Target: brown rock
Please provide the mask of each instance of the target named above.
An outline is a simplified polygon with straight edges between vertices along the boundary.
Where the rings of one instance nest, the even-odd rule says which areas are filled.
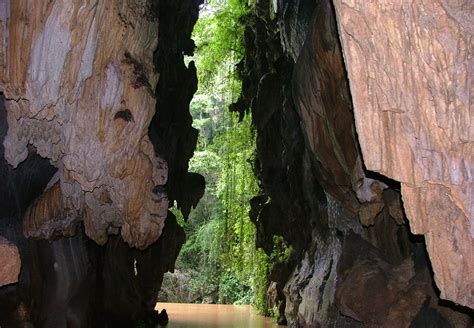
[[[59,170],[59,186],[62,196],[63,212],[81,213],[89,237],[101,244],[106,243],[108,233],[117,233],[121,227],[121,235],[131,246],[144,248],[158,239],[163,228],[168,202],[167,198],[152,193],[154,186],[166,183],[167,164],[156,156],[146,132],[155,111],[154,89],[159,77],[153,65],[153,52],[157,46],[158,20],[151,13],[150,0],[104,1],[39,1],[30,3],[25,1],[3,1],[0,15],[0,61],[0,90],[5,93],[9,128],[4,143],[6,160],[15,167],[27,157],[27,144],[33,145],[41,156],[49,159]],[[42,224],[43,228],[65,231],[68,227]],[[30,232],[30,235],[52,236],[53,231]]]
[[[382,192],[389,187],[382,182],[368,177],[366,173],[357,142],[350,93],[345,70],[341,47],[336,37],[336,24],[330,1],[322,1],[316,11],[307,39],[295,64],[293,76],[293,95],[307,144],[319,166],[316,175],[324,190],[343,204],[346,211],[354,216],[359,215],[360,222],[366,226],[374,225],[378,214],[382,211],[385,205],[382,198]]]
[[[51,188],[46,190],[28,209],[24,217],[23,228],[24,234],[27,238],[31,237],[48,239],[53,237],[55,233],[59,233],[65,236],[70,236],[74,235],[77,222],[79,221],[80,217],[77,213],[72,213],[67,211],[63,203],[63,199],[61,189],[59,182],[56,182]]]
[[[421,0],[380,2],[360,0],[335,0],[335,4],[354,106],[357,131],[366,167],[401,182],[404,207],[414,233],[425,235],[437,285],[441,291],[441,297],[474,308],[474,231],[472,194],[474,189],[471,171],[474,155],[473,112],[471,108],[472,78],[472,36],[474,32],[474,3],[470,1],[459,2],[443,1],[425,3]]]
[[[391,189],[387,189],[383,194],[384,200],[388,205],[388,209],[391,217],[398,223],[396,224],[404,224],[405,220],[405,214],[403,210],[403,206],[401,200],[400,193],[396,192]]]
[[[341,260],[338,264],[338,275],[336,296],[336,303],[341,313],[364,323],[368,327],[408,327],[420,309],[426,298],[425,290],[426,286],[422,278],[415,275],[412,259],[407,259],[397,266],[392,265],[385,261],[377,249],[355,235],[351,235],[345,239]]]
[[[18,282],[18,277],[20,272],[21,264],[19,252],[16,246],[10,243],[6,238],[0,237],[0,286],[1,286]]]

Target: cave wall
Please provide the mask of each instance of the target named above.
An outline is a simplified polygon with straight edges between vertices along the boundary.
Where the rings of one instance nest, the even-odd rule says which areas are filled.
[[[282,236],[294,249],[287,261],[275,264],[270,273],[281,321],[294,327],[359,326],[444,326],[467,327],[473,323],[462,311],[439,302],[422,239],[411,236],[402,205],[401,194],[413,232],[424,232],[434,268],[441,296],[469,306],[472,293],[472,250],[470,194],[472,187],[469,168],[472,154],[469,123],[469,69],[456,85],[445,82],[469,61],[470,9],[444,4],[425,10],[420,31],[412,6],[402,6],[403,18],[392,14],[400,8],[387,7],[380,15],[374,3],[336,1],[322,0],[259,0],[245,27],[246,57],[239,67],[243,80],[242,96],[232,109],[242,114],[251,109],[257,133],[257,173],[264,193],[252,200],[251,216],[257,227],[258,245],[271,253],[274,234]],[[0,234],[16,246],[23,262],[19,283],[0,288],[0,325],[7,327],[29,322],[41,327],[108,325],[125,327],[154,318],[153,308],[163,272],[172,269],[185,235],[167,209],[174,200],[186,215],[203,194],[204,180],[186,169],[196,143],[197,131],[192,128],[188,105],[197,84],[194,64],[184,65],[183,56],[192,54],[194,45],[189,36],[198,14],[199,1],[154,1],[136,0],[99,2],[61,1],[2,1],[0,5],[0,142],[1,213]],[[387,36],[405,31],[400,22],[412,24],[406,35],[396,35],[405,47],[414,47],[413,34],[423,52],[412,51],[409,65],[399,60],[406,57],[387,51]],[[432,112],[429,94],[442,99]],[[430,77],[413,86],[419,71]],[[446,36],[458,30],[459,46]],[[439,59],[431,50],[442,45],[444,53]],[[451,254],[456,246],[465,252],[464,258]],[[390,76],[406,71],[410,80]],[[454,102],[458,111],[448,112]]]
[[[5,239],[5,234],[0,232],[0,286],[16,283],[18,281],[21,265],[20,254],[17,246],[6,238]],[[11,216],[14,215],[11,210],[6,210],[5,206],[9,201],[11,205],[13,200],[6,197],[8,187],[13,184],[9,177],[8,166],[4,161],[0,161],[1,172],[0,181],[6,182],[0,189],[0,194],[2,196],[0,209],[1,217]],[[7,132],[6,117],[5,101],[3,93],[0,93],[0,158],[3,159],[4,148],[2,142]]]
[[[286,321],[292,327],[361,326],[424,326],[449,325],[467,327],[471,322],[468,316],[441,304],[433,283],[423,238],[417,238],[410,233],[401,200],[401,188],[399,183],[367,169],[359,146],[350,90],[338,32],[335,12],[332,1],[266,1],[260,0],[246,23],[245,38],[246,56],[239,67],[243,82],[241,98],[230,108],[243,114],[250,109],[257,134],[257,152],[256,173],[261,182],[263,194],[252,200],[251,216],[257,227],[257,244],[268,252],[272,249],[272,235],[281,235],[295,249],[286,262],[275,264],[270,272],[272,301],[280,310],[280,322]]]
[[[406,1],[378,4],[362,1],[336,0],[335,4],[354,105],[355,120],[365,165],[369,169],[401,182],[403,204],[413,233],[424,235],[441,297],[474,308],[474,213],[472,168],[474,157],[473,113],[472,108],[472,78],[473,74],[472,39],[474,32],[474,4],[470,1],[461,2],[443,1],[428,4],[421,1]]]
[[[156,153],[163,157],[169,163],[173,163],[168,168],[169,176],[166,186],[166,191],[170,203],[177,202],[177,206],[186,219],[191,209],[195,206],[203,195],[205,186],[204,178],[199,174],[188,172],[188,165],[197,144],[198,130],[192,127],[192,118],[189,111],[189,106],[198,84],[195,64],[191,60],[187,67],[184,62],[184,57],[193,55],[195,46],[191,34],[199,13],[198,6],[201,1],[176,1],[168,0],[159,2],[160,23],[159,40],[159,45],[154,55],[155,68],[160,72],[160,79],[157,86],[157,111],[150,124],[149,135]]]
[[[189,103],[197,86],[195,67],[184,65],[184,54],[192,55],[194,48],[190,35],[198,16],[199,1],[67,1],[3,1],[0,5],[0,138],[0,236],[6,237],[18,250],[22,261],[19,282],[0,288],[0,326],[16,327],[31,323],[36,327],[127,327],[156,324],[157,315],[154,309],[164,273],[171,270],[186,236],[167,206],[176,200],[184,212],[194,206],[203,194],[204,182],[200,175],[186,172],[196,143],[197,133],[191,126]]]
[[[162,230],[168,206],[166,195],[153,192],[155,185],[165,185],[167,177],[167,164],[156,155],[147,134],[147,129],[154,114],[156,99],[154,91],[159,75],[153,64],[153,55],[158,39],[158,18],[154,16],[150,1],[140,0],[99,2],[67,1],[2,1],[0,87],[6,98],[8,129],[4,142],[6,161],[15,168],[28,156],[28,145],[35,148],[36,153],[50,160],[58,169],[57,177],[50,184],[59,184],[35,203],[25,221],[25,235],[33,237],[50,238],[56,235],[72,236],[79,221],[84,223],[86,234],[100,244],[105,244],[109,234],[120,234],[131,246],[144,248],[158,239]]]
[[[4,158],[4,150],[3,141],[7,133],[8,127],[6,117],[7,115],[3,93],[0,93],[0,235],[7,240],[10,245],[16,249],[16,259],[6,258],[10,264],[14,263],[18,266],[15,270],[15,280],[20,281],[16,284],[9,284],[0,288],[0,325],[7,327],[13,327],[20,326],[19,322],[25,320],[24,309],[26,305],[22,301],[22,293],[25,288],[18,287],[29,280],[25,265],[29,256],[28,243],[22,232],[22,219],[27,207],[40,195],[56,171],[56,168],[31,150],[27,158],[14,169]],[[2,252],[2,257],[9,253]],[[7,277],[2,274],[2,278]]]
[[[0,287],[4,285],[12,284],[17,282],[20,271],[21,265],[20,255],[17,247],[6,239],[2,237],[0,237]]]

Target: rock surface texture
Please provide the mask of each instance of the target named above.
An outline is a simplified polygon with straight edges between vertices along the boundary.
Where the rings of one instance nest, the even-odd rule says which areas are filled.
[[[18,282],[18,277],[20,272],[21,264],[20,255],[17,247],[6,239],[0,236],[0,286],[1,286]]]
[[[467,327],[471,322],[469,317],[448,307],[439,305],[439,299],[432,287],[433,282],[426,256],[424,240],[411,235],[402,206],[400,184],[381,175],[367,170],[358,141],[351,97],[333,3],[329,1],[270,1],[260,0],[246,23],[245,37],[246,57],[240,65],[243,82],[241,98],[230,108],[243,114],[250,109],[257,133],[257,161],[255,168],[263,188],[263,194],[251,200],[251,217],[257,228],[257,244],[270,254],[273,248],[273,235],[281,235],[294,250],[285,262],[275,264],[270,273],[272,301],[280,313],[279,321],[288,323],[292,327],[405,327],[452,326]]]
[[[239,68],[243,81],[241,99],[231,108],[242,116],[251,111],[257,135],[256,173],[264,191],[251,201],[251,217],[257,228],[257,244],[270,254],[277,234],[293,249],[287,259],[275,264],[270,273],[272,296],[281,321],[293,327],[472,327],[472,321],[463,308],[440,302],[430,271],[428,251],[442,297],[473,307],[472,149],[471,104],[473,6],[469,2],[439,1],[426,6],[424,2],[297,0],[256,0],[252,14],[245,18],[245,57]],[[63,0],[0,0],[0,234],[16,246],[23,262],[18,283],[0,288],[0,326],[79,327],[132,327],[154,322],[156,297],[165,271],[171,271],[185,235],[168,208],[175,201],[185,217],[202,196],[205,183],[200,175],[188,172],[188,164],[197,140],[188,105],[197,86],[195,64],[184,65],[184,56],[193,54],[194,44],[190,37],[201,1],[191,0]],[[411,235],[403,205],[413,231],[426,237]],[[339,36],[335,7],[339,18]]]
[[[204,182],[200,175],[188,172],[188,163],[196,144],[197,132],[191,126],[189,103],[197,85],[195,67],[184,65],[184,54],[192,55],[195,46],[189,36],[197,19],[199,1],[190,0],[132,1],[0,1],[0,157],[0,234],[16,245],[22,258],[22,268],[18,283],[0,288],[0,327],[130,327],[156,324],[157,313],[154,309],[164,272],[171,271],[186,235],[167,206],[176,200],[183,212],[192,208],[203,194]]]
[[[474,161],[474,113],[472,108],[474,12],[474,3],[470,1],[440,1],[427,3],[423,1],[388,1],[383,2],[334,0],[354,106],[355,120],[364,162],[367,169],[380,173],[400,182],[404,207],[413,233],[424,235],[436,282],[443,298],[474,308],[474,183],[472,170]]]
[[[166,193],[153,193],[154,186],[166,184],[168,163],[156,156],[147,134],[147,129],[155,112],[155,100],[154,89],[159,78],[153,64],[153,52],[156,48],[158,37],[158,19],[153,13],[150,0],[134,0],[98,2],[94,1],[6,1],[1,2],[0,21],[0,87],[6,98],[8,133],[4,141],[6,160],[15,168],[28,156],[28,146],[33,147],[40,156],[47,158],[58,168],[56,180],[59,184],[60,199],[55,199],[53,210],[50,196],[35,202],[35,215],[28,215],[25,224],[25,235],[46,238],[56,235],[73,235],[78,222],[83,221],[87,235],[100,244],[104,244],[109,234],[119,234],[133,247],[144,248],[158,239],[163,228],[168,206]],[[53,212],[59,215],[48,216]]]

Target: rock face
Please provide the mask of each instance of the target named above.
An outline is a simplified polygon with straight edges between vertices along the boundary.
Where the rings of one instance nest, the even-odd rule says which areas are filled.
[[[146,131],[154,114],[156,100],[153,92],[159,78],[153,64],[153,55],[158,39],[158,21],[148,0],[112,1],[36,1],[31,4],[21,1],[2,1],[0,32],[3,40],[0,46],[0,89],[5,94],[9,132],[4,140],[5,158],[14,168],[28,156],[28,144],[41,156],[49,159],[57,168],[61,200],[54,203],[62,208],[53,211],[61,214],[61,221],[49,222],[51,211],[33,210],[38,216],[26,216],[25,235],[46,238],[56,234],[70,236],[79,222],[83,221],[88,236],[100,244],[104,244],[109,234],[120,234],[131,246],[144,248],[158,239],[162,230],[168,206],[166,193],[153,193],[154,186],[165,184],[167,179],[167,163],[155,154]],[[34,206],[44,209],[50,205],[37,203]]]
[[[171,204],[175,199],[185,218],[192,207],[197,205],[204,192],[205,183],[203,177],[195,173],[188,173],[188,163],[196,147],[199,131],[192,127],[192,118],[189,112],[189,105],[197,88],[196,68],[192,60],[186,68],[183,57],[193,55],[194,49],[194,42],[190,37],[195,23],[198,17],[198,1],[191,0],[183,1],[164,0],[159,2],[160,16],[159,46],[154,56],[155,67],[160,73],[160,79],[157,86],[157,95],[156,114],[152,120],[149,131],[149,135],[157,154],[161,155],[169,164],[169,178],[166,185],[166,190]]]
[[[470,128],[470,37],[472,33],[472,5],[441,2],[426,7],[419,1],[414,5],[335,0],[343,43],[341,47],[333,4],[330,0],[256,1],[256,8],[245,24],[246,59],[239,65],[243,79],[242,95],[232,109],[243,115],[251,110],[257,134],[257,160],[255,168],[264,192],[252,200],[251,216],[257,227],[257,244],[270,254],[274,235],[280,235],[294,249],[287,260],[275,264],[271,271],[273,300],[281,311],[279,320],[295,327],[378,327],[382,326],[425,327],[447,326],[470,327],[471,318],[438,302],[425,250],[429,251],[442,296],[472,307],[472,209],[471,198],[472,132]],[[16,245],[23,262],[18,284],[0,287],[0,326],[32,325],[45,327],[88,326],[130,327],[153,321],[156,296],[164,272],[172,269],[185,235],[167,206],[175,201],[186,216],[202,195],[205,182],[200,175],[186,172],[198,133],[192,127],[188,107],[197,84],[194,64],[184,65],[184,55],[192,55],[194,45],[190,37],[200,1],[188,0],[32,1],[1,1],[0,7],[0,234]],[[400,196],[414,232],[424,233],[427,240],[410,235]],[[392,177],[402,184],[374,172]]]
[[[384,254],[379,254],[380,250],[356,235],[350,233],[345,239],[342,254],[338,268],[338,277],[339,281],[335,299],[342,314],[353,318],[371,327],[385,326],[390,327],[407,327],[419,311],[426,298],[427,283],[429,280],[424,279],[423,271],[416,272],[412,260],[408,258],[397,265],[384,258]]]
[[[3,141],[8,129],[4,97],[0,92],[0,235],[5,237],[10,243],[14,244],[21,256],[22,265],[20,276],[15,277],[20,283],[0,288],[0,325],[7,327],[18,327],[28,319],[28,308],[25,304],[25,298],[19,296],[29,289],[17,287],[24,284],[29,278],[30,273],[29,264],[30,256],[28,250],[28,243],[22,232],[22,219],[27,207],[41,194],[56,170],[47,160],[42,158],[30,150],[27,159],[14,169],[4,159],[4,152]]]
[[[364,161],[367,168],[401,182],[401,188],[404,206],[413,233],[424,235],[434,272],[435,280],[443,298],[474,308],[474,213],[472,168],[474,160],[474,136],[472,102],[472,80],[473,76],[472,39],[474,32],[474,4],[470,1],[461,2],[443,1],[428,4],[421,1],[379,2],[335,0],[335,2],[347,70],[353,99],[356,125]]]
[[[18,277],[20,272],[21,264],[19,252],[17,247],[4,238],[0,236],[0,286],[1,286],[18,282]]]
[[[0,5],[0,60],[0,234],[17,245],[22,259],[22,270],[17,284],[0,288],[0,327],[17,327],[30,324],[41,327],[131,327],[156,321],[154,308],[164,272],[171,271],[185,237],[184,232],[168,209],[168,203],[176,202],[185,212],[196,204],[203,192],[204,182],[200,175],[187,172],[198,134],[191,126],[189,103],[197,85],[195,68],[184,66],[184,53],[191,55],[193,51],[191,32],[198,16],[199,1],[156,1],[39,1],[32,3],[3,0]]]
[[[469,326],[470,318],[447,307],[438,307],[439,298],[431,287],[433,282],[426,257],[424,240],[411,236],[402,205],[400,184],[381,175],[367,170],[357,138],[352,102],[332,1],[268,1],[260,0],[246,24],[245,41],[247,54],[240,66],[244,80],[240,100],[231,108],[244,115],[247,109],[251,110],[257,133],[257,154],[256,173],[261,180],[265,193],[253,199],[251,216],[257,227],[257,244],[271,253],[273,235],[281,235],[295,250],[286,262],[276,264],[271,271],[273,300],[277,304],[287,304],[279,319],[293,327],[386,326],[435,326],[441,324]]]

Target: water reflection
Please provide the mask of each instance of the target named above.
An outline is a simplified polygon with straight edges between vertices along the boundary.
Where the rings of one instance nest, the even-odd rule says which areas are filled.
[[[245,305],[238,306],[230,305],[202,304],[189,304],[167,303],[157,303],[156,309],[160,311],[164,308],[167,312],[169,317],[169,324],[165,327],[170,328],[209,328],[213,327],[226,328],[245,328],[249,327],[256,328],[267,328],[284,327],[276,324],[272,319],[261,316],[256,313],[251,306]]]

